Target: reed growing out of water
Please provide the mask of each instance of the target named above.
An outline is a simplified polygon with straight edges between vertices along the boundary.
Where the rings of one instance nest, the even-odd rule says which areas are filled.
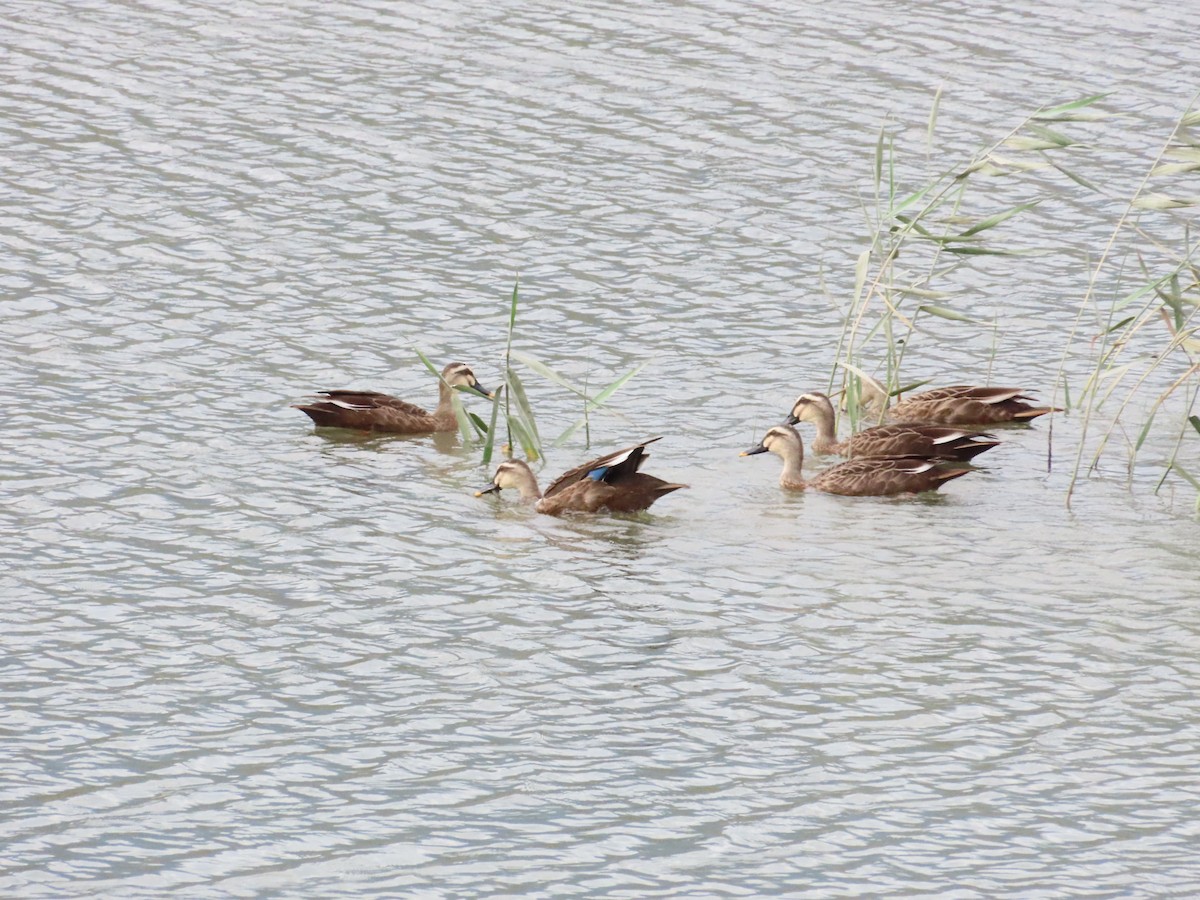
[[[874,155],[874,203],[870,222],[869,245],[857,258],[854,289],[836,352],[842,372],[831,374],[830,388],[841,378],[852,422],[857,428],[859,380],[867,368],[894,394],[918,385],[902,383],[902,365],[924,316],[979,325],[989,323],[952,304],[951,294],[942,286],[958,268],[981,256],[1016,256],[1044,250],[1006,248],[989,241],[993,229],[1037,206],[1042,198],[1033,198],[977,217],[963,211],[968,190],[983,177],[1012,176],[1035,169],[1054,168],[1076,182],[1087,183],[1056,158],[1080,141],[1064,132],[1063,123],[1097,121],[1107,115],[1092,107],[1106,95],[1096,94],[1033,112],[993,144],[975,153],[969,160],[945,167],[916,190],[902,192],[896,175],[897,157],[894,139],[881,127]],[[927,139],[931,146],[942,92],[937,91],[927,124]],[[995,335],[998,322],[990,322]]]
[[[480,416],[466,411],[456,393],[452,394],[451,400],[463,441],[470,447],[482,441],[482,464],[487,466],[495,453],[499,422],[504,422],[508,452],[519,445],[528,460],[536,460],[544,455],[544,446],[535,415],[522,379],[513,363],[517,362],[548,381],[565,389],[575,396],[582,407],[580,417],[553,439],[550,446],[560,446],[580,428],[584,428],[590,445],[590,413],[604,405],[614,393],[640,371],[640,365],[625,373],[593,395],[573,383],[536,357],[513,349],[519,303],[519,278],[514,284],[508,310],[508,322],[500,385],[495,389],[489,421],[485,423]],[[424,365],[440,378],[440,374],[425,355],[417,351]]]
[[[1193,414],[1200,391],[1200,240],[1178,211],[1200,205],[1200,140],[1194,133],[1200,122],[1195,98],[1166,140],[1091,266],[1053,389],[1054,405],[1080,408],[1082,433],[1067,491],[1067,503],[1082,472],[1095,468],[1117,434],[1126,435],[1130,463],[1156,427],[1173,436],[1173,446],[1159,485],[1174,471],[1200,491],[1200,474],[1185,469],[1179,451],[1200,441],[1200,416]],[[1036,196],[976,217],[964,216],[968,189],[984,176],[1018,176],[1037,169],[1060,173],[1072,182],[1071,188],[1108,196],[1069,164],[1085,146],[1077,132],[1110,117],[1096,105],[1107,95],[1097,94],[1037,110],[964,164],[947,166],[915,190],[903,192],[898,185],[896,142],[881,128],[874,155],[874,197],[868,247],[857,258],[853,296],[846,313],[830,387],[843,386],[853,426],[858,427],[858,395],[862,376],[873,373],[893,395],[919,385],[903,383],[904,359],[926,316],[993,327],[992,359],[996,358],[1000,315],[989,320],[955,305],[944,285],[957,269],[979,256],[1010,256],[1045,252],[1053,248],[1015,249],[994,244],[991,229],[1034,208],[1043,198]],[[1065,367],[1081,336],[1087,339],[1094,370],[1072,396]],[[940,98],[940,90],[929,114],[927,138],[931,146]],[[1163,239],[1164,225],[1179,232],[1174,239]],[[1105,406],[1116,407],[1105,419],[1099,415]],[[1083,326],[1089,319],[1098,323],[1094,331]],[[1147,262],[1150,253],[1167,262]]]
[[[1083,470],[1095,470],[1117,431],[1132,425],[1137,435],[1127,442],[1130,468],[1169,400],[1176,397],[1179,417],[1163,426],[1173,437],[1172,450],[1155,490],[1174,472],[1198,490],[1196,509],[1200,512],[1200,477],[1181,463],[1178,456],[1186,438],[1192,448],[1200,438],[1200,418],[1193,413],[1200,389],[1200,242],[1187,219],[1178,218],[1177,210],[1200,206],[1200,138],[1191,131],[1200,126],[1199,94],[1176,123],[1130,199],[1092,269],[1064,357],[1079,333],[1083,314],[1091,312],[1100,330],[1088,338],[1095,364],[1076,401],[1082,412],[1082,434],[1068,488],[1068,503]],[[1087,438],[1104,405],[1117,404],[1090,453]],[[1166,263],[1147,264],[1144,250],[1154,249]],[[1149,389],[1158,392],[1148,401],[1134,402]],[[1174,238],[1160,238],[1164,230],[1176,233]],[[1155,380],[1167,386],[1149,387]],[[1134,414],[1140,421],[1126,422]]]

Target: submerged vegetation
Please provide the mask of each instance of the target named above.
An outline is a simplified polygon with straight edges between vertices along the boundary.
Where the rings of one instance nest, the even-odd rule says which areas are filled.
[[[1075,319],[1052,390],[1054,403],[1072,408],[1081,416],[1082,432],[1067,492],[1068,500],[1084,468],[1095,468],[1118,432],[1126,434],[1129,464],[1156,427],[1171,434],[1174,446],[1158,484],[1174,471],[1200,491],[1200,477],[1183,466],[1179,457],[1185,440],[1200,447],[1200,418],[1193,413],[1200,388],[1200,338],[1197,334],[1200,280],[1194,224],[1176,211],[1200,206],[1200,141],[1193,131],[1200,123],[1194,104],[1181,116],[1118,219],[1106,244],[1098,250],[1074,307]],[[1050,253],[1051,247],[1010,247],[991,242],[993,228],[1028,213],[1048,198],[1046,181],[1037,182],[1038,194],[974,216],[965,212],[980,202],[967,193],[983,179],[1004,179],[1018,190],[1032,190],[1032,172],[1066,176],[1065,190],[1114,199],[1081,173],[1089,145],[1081,133],[1112,117],[1099,106],[1107,95],[1096,94],[1033,112],[1001,138],[964,161],[943,168],[915,190],[901,190],[895,139],[882,128],[875,148],[873,205],[869,217],[869,242],[856,261],[854,292],[846,311],[830,385],[845,390],[846,406],[854,427],[859,426],[862,378],[873,375],[893,394],[913,388],[902,376],[905,357],[917,338],[931,335],[922,320],[933,317],[992,329],[994,361],[1004,313],[987,315],[955,305],[951,285],[954,271],[980,257]],[[1091,373],[1072,391],[1067,362],[1084,355],[1091,360]],[[932,148],[940,91],[930,113],[926,138]]]

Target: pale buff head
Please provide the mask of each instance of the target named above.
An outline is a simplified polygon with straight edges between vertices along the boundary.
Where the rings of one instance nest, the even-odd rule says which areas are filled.
[[[446,365],[442,372],[442,378],[450,387],[455,388],[461,387],[486,397],[491,397],[491,393],[480,385],[470,367],[462,363],[457,362]]]
[[[520,460],[509,460],[500,464],[495,471],[491,485],[476,492],[476,496],[481,496],[488,493],[497,493],[505,489],[517,489],[524,500],[534,500],[539,498],[540,494],[534,474],[527,464]]]
[[[809,392],[799,396],[794,403],[790,414],[787,419],[787,424],[795,424],[801,421],[819,423],[832,420],[834,413],[832,402],[828,396],[819,392]]]

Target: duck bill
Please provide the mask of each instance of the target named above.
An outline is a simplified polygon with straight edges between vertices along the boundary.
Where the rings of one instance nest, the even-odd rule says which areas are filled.
[[[793,412],[788,415],[785,420],[785,424],[792,426],[799,424],[800,420]]]
[[[499,493],[500,487],[494,483],[475,492],[475,497],[480,497],[492,493]]]
[[[744,457],[763,453],[767,451],[767,448],[760,443],[759,444],[740,453],[739,455]]]

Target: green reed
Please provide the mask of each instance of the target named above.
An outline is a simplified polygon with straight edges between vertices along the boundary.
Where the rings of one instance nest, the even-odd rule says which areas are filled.
[[[1182,449],[1194,450],[1200,434],[1200,418],[1192,413],[1200,393],[1200,243],[1179,211],[1200,205],[1200,141],[1194,133],[1200,124],[1195,97],[1186,112],[1179,118],[1090,268],[1053,388],[1052,403],[1081,410],[1082,433],[1067,491],[1068,504],[1079,477],[1097,466],[1116,436],[1124,436],[1131,468],[1137,453],[1153,432],[1165,433],[1173,443],[1158,486],[1173,472],[1200,490],[1200,476],[1186,469],[1180,459]],[[1002,322],[999,312],[988,316],[956,304],[947,286],[957,269],[977,257],[1049,252],[1055,248],[1007,248],[993,244],[992,229],[1027,212],[1045,199],[1041,195],[973,218],[964,214],[968,190],[984,177],[1013,179],[1035,171],[1066,176],[1071,191],[1084,191],[1111,200],[1104,189],[1067,164],[1086,150],[1086,129],[1112,116],[1098,107],[1105,94],[1095,94],[1032,112],[997,141],[959,165],[947,166],[914,190],[902,190],[897,177],[897,148],[885,127],[880,129],[874,156],[874,204],[868,212],[870,243],[857,259],[853,297],[846,312],[830,389],[840,380],[856,428],[861,380],[874,372],[890,396],[916,386],[902,384],[904,356],[925,331],[922,320],[929,316],[993,329],[992,360],[997,357]],[[1066,364],[1084,337],[1095,366],[1074,393],[1066,376]],[[937,92],[929,116],[925,143],[932,150],[941,91]],[[1166,402],[1183,409],[1178,419],[1162,415]],[[1164,228],[1178,232],[1173,239],[1160,238]]]
[[[830,389],[841,379],[852,420],[856,426],[858,383],[865,369],[874,370],[890,396],[915,387],[901,383],[904,358],[922,329],[922,320],[928,317],[992,328],[994,356],[1000,322],[954,304],[952,293],[944,287],[957,269],[982,256],[1013,256],[1045,252],[1050,248],[1011,249],[991,242],[991,230],[1039,205],[1040,196],[976,217],[963,212],[968,190],[983,178],[1011,177],[1035,170],[1054,169],[1079,183],[1087,182],[1062,164],[1062,151],[1078,146],[1079,139],[1064,132],[1063,123],[1099,121],[1107,115],[1091,107],[1106,95],[1096,94],[1033,112],[996,141],[965,160],[944,168],[914,190],[903,190],[897,176],[897,151],[893,137],[881,127],[875,146],[873,207],[868,211],[870,241],[855,263],[855,285],[836,352],[841,374],[831,373]],[[939,89],[931,108],[926,131],[927,147],[932,148],[941,93]]]
[[[1173,446],[1155,490],[1174,472],[1200,492],[1200,480],[1178,460],[1185,439],[1193,449],[1200,434],[1200,418],[1193,414],[1200,391],[1200,264],[1200,241],[1192,234],[1192,224],[1175,211],[1200,206],[1200,138],[1192,131],[1200,126],[1200,110],[1195,109],[1199,93],[1176,123],[1127,204],[1091,271],[1063,359],[1063,364],[1081,330],[1084,313],[1090,313],[1098,328],[1087,340],[1095,364],[1080,393],[1083,437],[1077,450],[1067,494],[1068,504],[1082,472],[1096,469],[1114,437],[1125,433],[1130,470],[1137,454],[1151,434],[1167,401],[1180,394],[1182,412],[1175,424],[1166,424]],[[1088,458],[1088,436],[1105,406],[1116,404]],[[1154,379],[1169,381],[1150,399],[1149,406],[1136,414],[1141,421],[1127,421]],[[1144,258],[1151,249],[1164,261],[1152,264]],[[1131,426],[1137,434],[1130,440],[1126,433]],[[1164,230],[1176,234],[1170,238],[1159,237]],[[1200,512],[1200,494],[1195,506]]]
[[[494,396],[490,422],[486,425],[476,417],[469,419],[469,427],[473,434],[468,435],[460,418],[460,428],[466,441],[482,435],[484,443],[481,463],[486,466],[490,463],[494,454],[498,423],[502,412],[507,434],[507,447],[510,453],[518,444],[528,460],[536,460],[544,455],[544,446],[533,409],[521,377],[513,363],[517,363],[548,381],[569,391],[582,406],[580,417],[554,438],[550,446],[560,446],[582,427],[590,445],[590,413],[602,406],[641,369],[640,365],[625,373],[592,396],[533,355],[513,348],[520,299],[518,278],[514,283],[508,310],[508,326],[503,361],[501,383]]]
[[[439,371],[421,350],[414,348],[414,351],[427,369],[444,385],[451,390],[451,405],[457,421],[459,430],[465,443],[469,446],[473,445],[486,431],[481,419],[475,414],[466,411],[459,396],[459,392],[471,392],[469,388],[462,386],[451,386],[444,379]]]

